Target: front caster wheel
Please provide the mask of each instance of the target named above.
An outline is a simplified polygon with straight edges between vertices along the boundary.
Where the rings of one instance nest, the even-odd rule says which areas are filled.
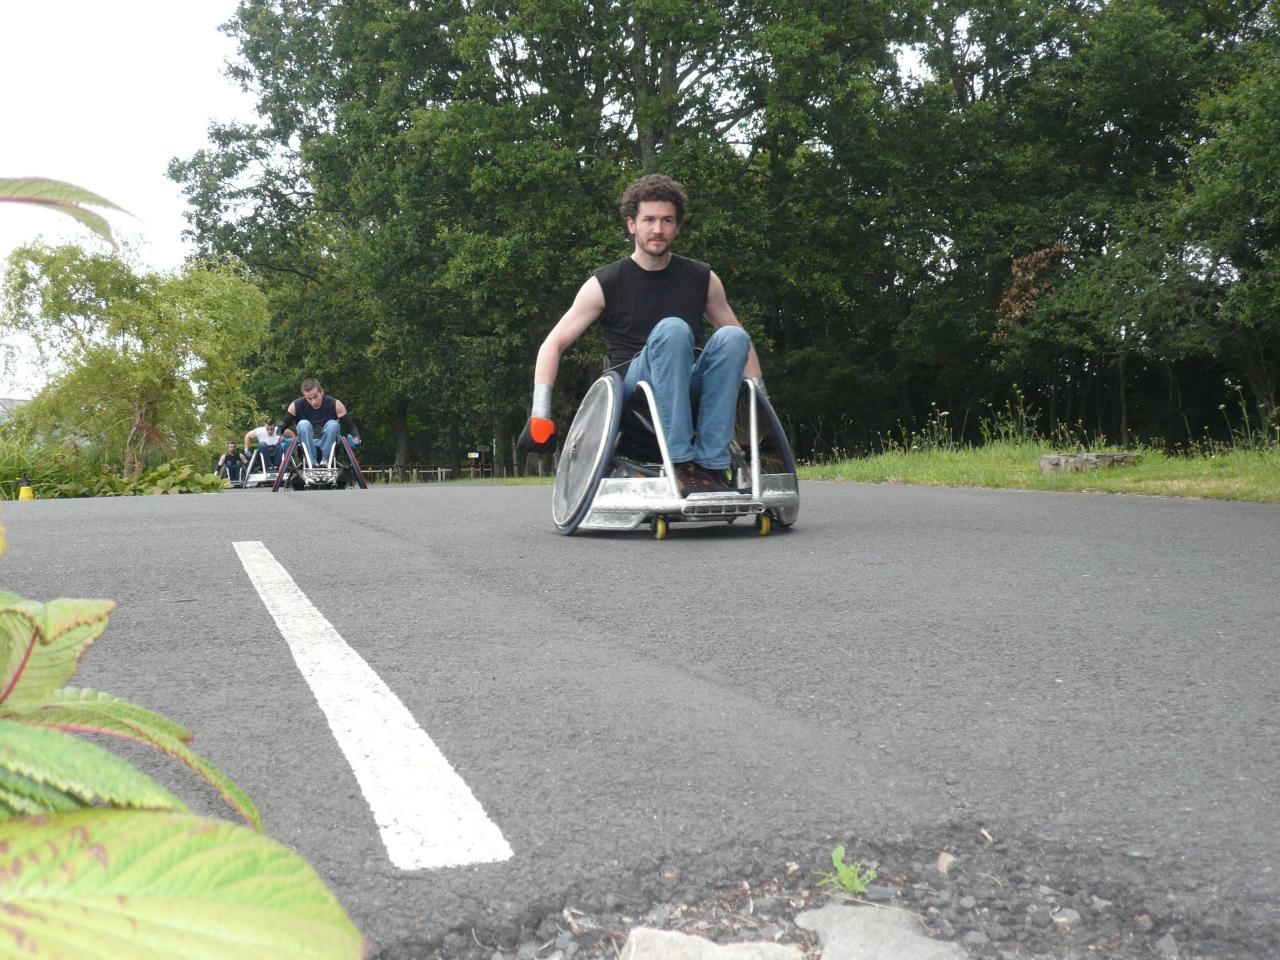
[[[768,513],[761,513],[756,515],[756,526],[760,536],[767,536],[770,532],[772,528],[772,519]]]
[[[650,523],[654,540],[662,540],[666,538],[669,527],[668,522],[665,517],[655,516]]]

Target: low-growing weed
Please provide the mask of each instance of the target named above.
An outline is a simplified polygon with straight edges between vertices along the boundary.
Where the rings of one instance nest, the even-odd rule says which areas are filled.
[[[818,885],[833,887],[853,895],[860,895],[866,892],[868,886],[877,876],[876,871],[859,860],[850,864],[844,861],[845,847],[841,845],[834,848],[831,859],[835,872],[817,872]]]

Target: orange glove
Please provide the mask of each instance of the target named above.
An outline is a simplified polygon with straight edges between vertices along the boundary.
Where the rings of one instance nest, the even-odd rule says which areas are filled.
[[[541,453],[551,452],[556,447],[556,428],[554,420],[548,418],[530,417],[521,433],[517,443],[518,448],[524,452]]]

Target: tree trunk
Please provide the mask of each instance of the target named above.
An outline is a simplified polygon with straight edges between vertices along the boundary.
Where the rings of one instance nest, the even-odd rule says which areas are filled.
[[[452,477],[456,479],[462,477],[462,462],[459,430],[456,422],[451,422],[448,431],[449,465],[452,472]]]
[[[154,403],[147,401],[141,401],[134,404],[134,420],[127,438],[124,453],[124,478],[130,482],[136,482],[142,474],[145,461],[145,452],[149,439],[156,432],[150,421],[154,418]]]
[[[656,145],[656,130],[652,113],[652,87],[649,77],[647,25],[638,16],[633,22],[633,44],[631,52],[631,68],[635,94],[635,119],[637,140],[642,168],[645,174],[657,172]]]
[[[1126,374],[1126,355],[1121,354],[1116,364],[1117,386],[1117,416],[1119,444],[1127,447],[1129,440]]]
[[[409,453],[410,437],[408,423],[408,417],[409,403],[407,398],[398,396],[394,399],[392,411],[393,421],[396,436],[395,465],[398,473],[405,470],[409,461]]]
[[[492,455],[494,477],[506,476],[506,453],[508,446],[506,425],[504,417],[500,415],[494,415],[494,441]]]

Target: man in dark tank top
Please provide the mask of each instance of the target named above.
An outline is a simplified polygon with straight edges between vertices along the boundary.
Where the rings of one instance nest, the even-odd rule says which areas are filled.
[[[542,344],[536,361],[532,415],[520,439],[523,448],[545,452],[555,447],[555,426],[551,416],[551,394],[562,353],[599,318],[611,366],[624,375],[624,399],[629,399],[641,379],[652,386],[681,493],[724,491],[739,389],[743,376],[761,378],[760,360],[728,303],[722,282],[707,264],[674,254],[671,248],[685,217],[687,198],[679,182],[655,173],[633,182],[623,194],[620,211],[635,245],[632,254],[595,272],[581,287],[573,303]],[[697,432],[693,426],[693,405],[698,403]],[[714,330],[704,339],[704,319]]]
[[[345,429],[351,436],[350,442],[354,447],[360,443],[359,433],[344,404],[335,397],[327,396],[318,380],[309,377],[300,384],[301,396],[290,403],[280,425],[281,434],[296,422],[297,439],[303,450],[309,454],[312,464],[326,464],[330,451],[337,440],[341,429]]]

